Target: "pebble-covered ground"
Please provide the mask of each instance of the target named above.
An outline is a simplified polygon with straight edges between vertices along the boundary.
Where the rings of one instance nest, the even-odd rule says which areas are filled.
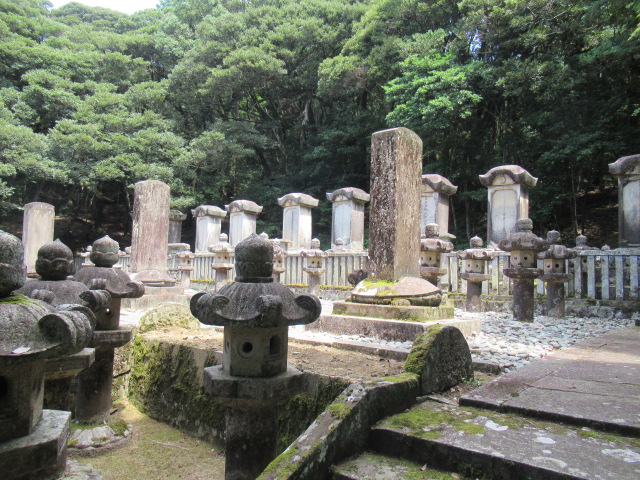
[[[553,350],[566,347],[585,338],[604,333],[612,329],[633,326],[635,318],[640,314],[635,314],[632,320],[610,316],[606,318],[598,317],[569,317],[562,319],[537,315],[532,323],[515,322],[511,313],[501,312],[471,313],[456,308],[455,318],[481,319],[481,330],[468,338],[473,360],[496,363],[502,366],[506,371],[523,366],[535,359],[543,357]],[[290,327],[290,337],[314,339],[325,341],[352,341],[367,342],[384,347],[390,347],[410,351],[412,342],[396,342],[381,340],[361,335],[338,335],[322,332],[307,331],[301,326]],[[323,313],[330,311],[330,302],[323,302]]]

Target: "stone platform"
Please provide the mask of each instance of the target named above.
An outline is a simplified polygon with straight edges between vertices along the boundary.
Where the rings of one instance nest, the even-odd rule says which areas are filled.
[[[543,360],[539,360],[507,374],[462,397],[460,404],[517,413],[625,434],[640,436],[640,414],[638,408],[640,404],[640,329],[636,327],[616,330],[578,343],[572,347],[556,351]]]
[[[454,316],[454,309],[453,305],[447,305],[443,302],[440,306],[434,307],[416,306],[384,305],[350,302],[333,302],[333,314],[352,316],[368,317],[388,319],[408,320],[418,322],[445,319],[452,319]]]
[[[369,337],[379,338],[384,340],[401,342],[412,341],[419,335],[426,331],[431,326],[436,324],[456,326],[466,337],[473,332],[480,332],[481,320],[445,319],[419,322],[347,315],[336,315],[330,314],[321,316],[318,320],[305,326],[306,329],[348,335],[357,334]]]

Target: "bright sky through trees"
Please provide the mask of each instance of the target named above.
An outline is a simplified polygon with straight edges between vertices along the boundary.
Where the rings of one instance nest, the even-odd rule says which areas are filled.
[[[110,9],[115,10],[129,14],[131,14],[137,11],[150,8],[155,8],[159,1],[160,0],[82,0],[77,2],[89,6],[109,8]],[[60,7],[75,0],[50,0],[54,8]]]

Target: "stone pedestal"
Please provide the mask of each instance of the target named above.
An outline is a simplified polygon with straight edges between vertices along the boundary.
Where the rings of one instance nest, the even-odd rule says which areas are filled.
[[[309,195],[301,193],[291,193],[278,198],[278,203],[283,209],[283,239],[289,244],[289,249],[293,250],[308,249],[312,238],[312,220],[311,209],[317,207],[319,201]]]
[[[192,210],[192,214],[196,221],[196,230],[195,253],[207,252],[209,246],[218,242],[221,231],[221,222],[228,213],[216,206],[206,205],[202,205]]]
[[[362,251],[364,248],[364,217],[365,203],[370,200],[370,195],[358,188],[349,187],[347,188],[342,188],[326,194],[328,200],[332,202],[332,218],[331,245],[333,249],[337,244],[337,239],[342,239],[345,248],[355,251]]]
[[[419,193],[422,163],[422,140],[413,132],[405,127],[376,132],[372,136],[370,231],[369,248],[369,270],[374,277],[387,280],[398,279],[405,276],[416,277],[420,275],[418,262],[420,247],[420,218]]]
[[[190,246],[185,243],[186,247],[175,255],[179,259],[178,270],[180,273],[180,287],[184,289],[189,289],[191,276],[193,269],[193,260],[195,256],[190,250]]]
[[[529,174],[525,169],[516,165],[503,165],[505,166],[494,167],[485,174],[479,176],[481,184],[488,188],[487,237],[487,246],[494,246],[516,231],[516,223],[519,219],[528,218],[529,206],[529,190],[536,185],[537,179]]]
[[[512,292],[513,296],[513,310],[514,320],[529,322],[533,322],[534,316],[534,280],[542,275],[543,271],[536,267],[537,254],[548,247],[548,243],[532,233],[533,223],[529,218],[517,220],[516,232],[499,242],[499,249],[510,252],[510,267],[503,270],[504,274],[513,280]]]
[[[24,205],[22,237],[22,241],[24,248],[24,260],[27,267],[27,274],[31,276],[35,275],[35,266],[38,250],[44,245],[54,240],[54,230],[55,214],[54,207],[50,204],[39,202],[33,202]]]
[[[214,254],[214,259],[212,264],[212,268],[215,272],[215,283],[214,290],[217,292],[228,283],[228,277],[230,272],[233,268],[232,258],[234,251],[234,249],[227,240],[228,238],[226,234],[221,234],[219,242],[214,244],[209,247],[209,251]]]
[[[169,215],[169,226],[168,243],[181,243],[182,224],[186,219],[187,215],[183,213],[178,210],[170,210]]]
[[[173,285],[176,281],[167,275],[168,236],[169,232],[170,187],[162,182],[154,180],[148,180],[135,183],[134,198],[131,257],[130,267],[134,279],[150,285]]]
[[[422,181],[420,193],[421,217],[420,231],[424,233],[427,224],[438,224],[441,237],[448,238],[456,238],[449,234],[449,217],[450,197],[456,193],[458,187],[453,185],[447,178],[437,174],[427,174],[422,176]]]
[[[224,207],[229,214],[229,244],[233,247],[251,235],[256,233],[256,223],[258,214],[262,212],[263,207],[258,205],[254,202],[247,200],[237,200]]]
[[[618,179],[618,213],[619,247],[640,247],[640,210],[639,206],[640,200],[640,154],[620,158],[615,162],[609,165],[609,170],[612,176]]]

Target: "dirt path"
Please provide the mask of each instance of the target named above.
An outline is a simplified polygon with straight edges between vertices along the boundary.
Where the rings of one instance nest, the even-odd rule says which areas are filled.
[[[177,479],[200,480],[216,480],[224,478],[224,452],[211,444],[188,436],[165,424],[154,420],[143,414],[127,401],[117,405],[123,409],[118,413],[133,429],[133,438],[122,447],[95,457],[74,457],[79,464],[86,464],[101,471],[104,480],[172,480]]]

